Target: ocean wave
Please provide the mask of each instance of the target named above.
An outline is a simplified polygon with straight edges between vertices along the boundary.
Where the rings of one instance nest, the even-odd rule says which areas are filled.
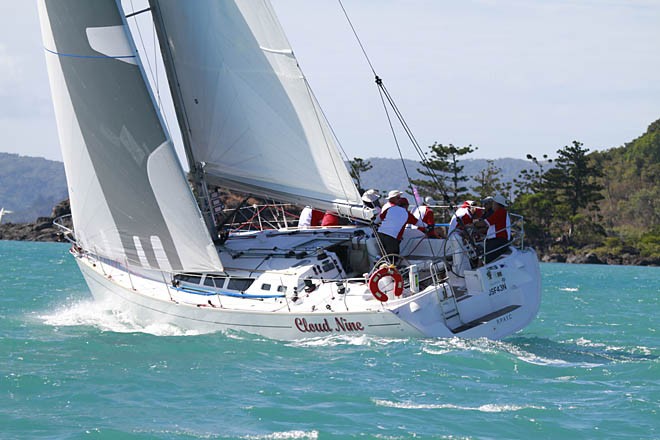
[[[560,291],[573,292],[575,292],[579,291],[579,288],[567,287],[563,288],[559,288]]]
[[[492,353],[500,350],[492,344],[496,341],[489,340],[485,338],[471,339],[464,339],[456,337],[452,338],[447,338],[426,340],[422,348],[422,352],[434,355],[440,355],[455,351],[476,351],[486,353]]]
[[[295,347],[325,347],[348,346],[363,346],[367,347],[380,346],[386,346],[392,344],[399,344],[408,341],[407,339],[378,337],[369,335],[333,335],[299,340],[287,342],[287,345]]]
[[[47,325],[58,327],[89,326],[96,328],[102,331],[109,331],[119,333],[145,333],[157,336],[185,336],[201,334],[194,331],[186,331],[170,324],[157,322],[143,325],[127,312],[113,308],[112,305],[92,300],[83,300],[63,307],[51,313],[40,315],[39,318]]]
[[[421,351],[430,355],[442,355],[456,351],[471,351],[491,355],[504,353],[512,356],[518,360],[530,364],[543,366],[564,367],[593,368],[605,364],[607,359],[599,359],[589,355],[580,356],[580,352],[552,341],[531,339],[534,343],[529,343],[527,339],[520,338],[509,341],[500,341],[490,340],[486,338],[470,339],[450,338],[452,339],[443,339],[427,342]]]
[[[658,359],[651,349],[643,346],[623,347],[590,341],[584,337],[558,342],[543,338],[524,338],[520,337],[506,342],[500,342],[506,350],[521,360],[532,364],[565,367],[592,368],[614,363],[641,362]]]
[[[291,431],[275,432],[270,434],[258,435],[251,435],[240,437],[240,438],[248,440],[278,440],[301,439],[311,439],[313,440],[318,439],[319,435],[317,431],[312,431],[308,432],[297,430]]]
[[[486,404],[475,407],[465,406],[446,403],[442,404],[423,404],[411,402],[395,402],[387,400],[375,399],[371,400],[378,406],[406,409],[454,409],[470,411],[477,411],[490,413],[503,412],[513,412],[528,409],[534,409],[543,410],[547,408],[542,406],[501,404]]]

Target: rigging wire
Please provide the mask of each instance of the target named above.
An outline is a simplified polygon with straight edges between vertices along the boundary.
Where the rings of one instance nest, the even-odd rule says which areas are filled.
[[[371,60],[341,0],[337,0],[351,29],[360,48],[369,66],[375,77],[375,79],[387,117],[403,166],[407,178],[413,194],[412,183],[407,168],[405,164],[400,146],[396,136],[394,127],[387,109],[387,105],[383,99],[384,96],[399,121],[421,160],[421,164],[426,170],[433,183],[441,192],[445,201],[449,206],[451,210],[455,210],[453,204],[447,193],[436,174],[430,167],[426,156],[416,139],[413,133],[391,95],[385,86],[382,78],[378,76]]]
[[[154,63],[154,67],[152,64],[148,56],[145,56],[142,64],[146,64],[151,78],[154,83],[153,89],[157,99],[158,106],[161,110],[161,114],[167,131],[171,135],[170,125],[166,115],[163,109],[163,102],[159,85],[158,68],[158,48],[156,42],[156,33],[155,24],[152,24],[153,33],[152,38],[154,49],[154,53],[153,57]],[[137,16],[146,12],[150,12],[152,8],[147,8],[136,11],[133,0],[130,0],[132,12],[125,15],[125,19],[133,18],[135,28],[136,28],[142,49],[145,54],[147,53],[147,49],[137,17]]]

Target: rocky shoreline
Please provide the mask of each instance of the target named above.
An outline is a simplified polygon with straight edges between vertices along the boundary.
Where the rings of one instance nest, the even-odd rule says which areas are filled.
[[[67,200],[56,205],[53,209],[50,217],[38,217],[35,222],[27,223],[4,223],[0,224],[0,240],[25,241],[56,242],[63,242],[67,241],[62,231],[54,225],[54,221],[58,218],[70,214],[70,208],[69,201]],[[65,218],[62,223],[65,227],[73,228],[69,218]]]
[[[0,240],[53,242],[63,242],[67,241],[62,231],[53,225],[53,221],[58,218],[70,214],[69,200],[60,203],[54,207],[50,217],[40,217],[31,223],[8,223],[0,224]],[[624,265],[645,266],[660,266],[660,260],[641,256],[634,248],[630,248],[620,255],[610,254],[598,255],[590,249],[584,249],[576,253],[567,254],[539,252],[539,257],[542,262],[556,263],[583,264]],[[63,225],[72,229],[70,218],[64,220]]]
[[[613,265],[638,266],[660,266],[660,259],[647,258],[635,253],[624,253],[620,255],[611,254],[609,253],[603,256],[600,256],[590,251],[585,251],[580,253],[563,255],[555,253],[549,254],[543,254],[539,253],[539,257],[542,262],[550,262],[576,264],[590,264]]]

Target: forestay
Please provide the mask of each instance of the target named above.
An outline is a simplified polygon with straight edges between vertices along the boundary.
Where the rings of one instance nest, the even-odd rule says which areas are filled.
[[[182,115],[187,119],[180,124],[187,128],[195,161],[203,163],[207,181],[229,188],[325,209],[333,209],[360,217],[370,217],[370,211],[364,208],[357,190],[339,153],[335,139],[300,69],[269,0],[186,1],[170,0],[150,0],[161,42],[165,41],[166,63],[171,61],[175,79],[170,72],[170,85],[174,87],[173,94],[181,97]]]
[[[119,5],[115,0],[39,0],[39,11],[49,73],[77,240],[87,250],[128,265],[165,270],[208,271],[221,269],[220,261],[154,103]]]

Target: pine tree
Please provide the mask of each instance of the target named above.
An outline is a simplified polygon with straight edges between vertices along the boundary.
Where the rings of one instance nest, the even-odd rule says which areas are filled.
[[[516,197],[526,194],[538,192],[542,190],[544,186],[544,176],[545,172],[543,162],[541,162],[534,156],[527,153],[526,158],[531,161],[532,161],[536,168],[534,169],[523,169],[517,178],[513,181],[517,188],[515,192]],[[550,165],[553,161],[548,158],[547,154],[543,154],[543,160]]]
[[[598,201],[603,199],[602,191],[603,187],[596,179],[603,176],[601,169],[594,166],[587,155],[589,149],[583,148],[583,144],[575,140],[571,145],[557,151],[559,156],[555,161],[555,167],[547,171],[543,176],[544,180],[545,192],[554,194],[554,198],[559,201],[556,209],[563,208],[566,212],[569,225],[568,236],[569,242],[573,238],[575,231],[575,224],[579,221],[583,228],[593,229],[594,215],[583,220],[584,215],[578,218],[578,214],[581,209],[587,209],[590,213],[599,211]]]
[[[354,181],[361,195],[364,191],[361,180],[361,174],[373,168],[373,166],[370,161],[366,161],[359,157],[355,157],[349,161],[350,167],[350,175],[354,180]]]
[[[464,196],[468,189],[464,184],[470,179],[462,174],[463,166],[459,165],[459,157],[477,151],[470,145],[463,147],[456,147],[452,144],[446,145],[440,144],[436,142],[429,149],[429,157],[431,158],[421,163],[425,167],[417,170],[423,175],[429,177],[429,179],[415,179],[411,182],[420,188],[423,194],[455,204]]]
[[[487,167],[479,172],[474,179],[478,185],[471,187],[481,199],[482,199],[495,193],[500,193],[505,192],[507,188],[506,185],[501,182],[499,177],[502,173],[502,169],[494,165],[494,160],[487,160]]]
[[[579,209],[584,208],[597,211],[599,208],[596,202],[604,198],[601,193],[603,186],[596,182],[595,178],[602,177],[603,172],[592,164],[587,156],[588,149],[582,148],[583,144],[574,140],[571,145],[557,151],[559,156],[555,161],[555,167],[547,171],[544,175],[546,189],[555,191],[559,195],[559,199],[568,205],[571,216],[577,215]]]

